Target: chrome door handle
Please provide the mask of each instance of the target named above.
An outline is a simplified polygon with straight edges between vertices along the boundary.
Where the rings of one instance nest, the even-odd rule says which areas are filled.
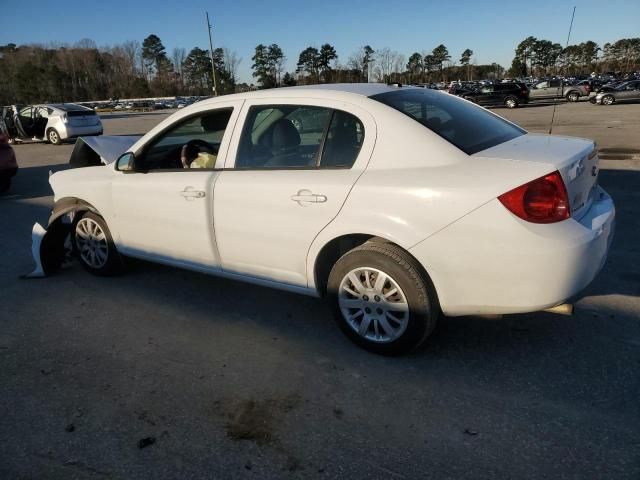
[[[204,198],[205,196],[206,195],[204,191],[195,190],[193,187],[185,187],[185,189],[179,193],[187,200],[192,200],[196,198]]]
[[[324,195],[315,194],[310,191],[305,189],[306,190],[301,190],[297,192],[297,194],[290,197],[292,201],[294,201],[301,205],[312,203],[323,203],[327,201],[327,197]]]

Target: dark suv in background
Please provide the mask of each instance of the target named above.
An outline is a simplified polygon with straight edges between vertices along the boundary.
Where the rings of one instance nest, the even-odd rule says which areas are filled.
[[[514,83],[503,83],[487,85],[481,87],[474,91],[466,93],[460,96],[466,99],[483,106],[505,106],[508,108],[515,108],[522,104],[528,103],[529,99],[529,90],[525,84],[513,82]]]

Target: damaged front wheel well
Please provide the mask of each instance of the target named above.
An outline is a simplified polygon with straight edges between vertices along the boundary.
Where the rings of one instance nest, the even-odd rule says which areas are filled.
[[[73,197],[65,197],[55,202],[52,212],[49,218],[48,225],[51,226],[65,215],[73,213],[89,211],[93,212],[99,215],[100,214],[94,206],[81,199]]]

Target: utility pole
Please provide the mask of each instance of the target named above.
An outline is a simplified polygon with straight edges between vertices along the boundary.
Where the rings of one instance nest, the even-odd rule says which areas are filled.
[[[209,20],[208,12],[206,12],[206,17],[208,29],[210,48],[210,54],[212,70],[213,90],[214,96],[218,95],[217,89],[217,85],[215,67],[213,53],[212,41],[211,30],[212,27]]]

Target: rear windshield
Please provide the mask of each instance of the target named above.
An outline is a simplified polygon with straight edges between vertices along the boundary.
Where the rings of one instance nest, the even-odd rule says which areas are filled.
[[[526,131],[494,115],[482,108],[448,94],[426,89],[411,88],[376,95],[369,97],[395,109],[412,118],[439,135],[466,153],[470,155],[510,140],[527,133]]]
[[[92,110],[87,109],[85,110],[67,110],[67,116],[70,117],[91,116],[95,116],[96,112]]]

